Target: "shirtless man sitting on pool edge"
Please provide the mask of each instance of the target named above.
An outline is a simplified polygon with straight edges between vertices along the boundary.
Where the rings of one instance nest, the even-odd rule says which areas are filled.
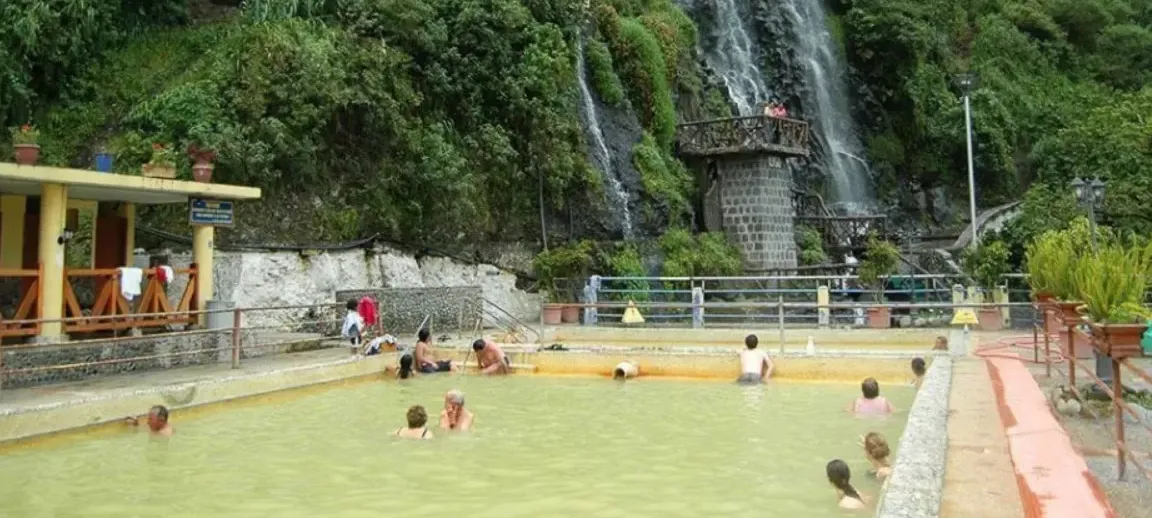
[[[489,375],[496,374],[506,374],[510,373],[510,362],[500,347],[490,340],[482,338],[473,342],[473,349],[477,357],[478,365],[480,373]]]

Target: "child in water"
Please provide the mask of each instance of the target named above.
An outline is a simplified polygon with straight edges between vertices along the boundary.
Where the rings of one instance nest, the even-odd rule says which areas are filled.
[[[894,409],[890,403],[884,397],[879,395],[879,384],[874,378],[868,377],[861,383],[862,397],[857,398],[854,402],[851,410],[857,415],[884,415],[892,413]]]
[[[890,449],[888,444],[881,434],[874,432],[870,432],[862,438],[860,445],[864,448],[866,457],[871,464],[873,469],[868,472],[879,480],[883,480],[890,476],[892,471],[889,458],[890,454]]]
[[[914,375],[914,377],[911,383],[917,390],[921,387],[926,370],[926,365],[924,359],[918,357],[911,360],[911,369]]]
[[[400,379],[407,379],[414,376],[415,372],[413,369],[414,359],[412,354],[404,353],[399,359],[399,368],[397,372],[397,377]]]
[[[850,483],[850,470],[847,464],[842,460],[836,459],[829,462],[826,467],[826,473],[828,480],[836,490],[837,494],[839,507],[846,509],[864,509],[866,505],[863,498]]]

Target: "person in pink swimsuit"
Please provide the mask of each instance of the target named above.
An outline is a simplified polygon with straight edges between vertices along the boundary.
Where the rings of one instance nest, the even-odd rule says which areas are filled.
[[[894,409],[890,403],[884,397],[879,395],[879,387],[878,383],[875,379],[870,377],[865,379],[861,384],[862,396],[856,399],[853,404],[851,410],[858,415],[884,415],[892,413]]]

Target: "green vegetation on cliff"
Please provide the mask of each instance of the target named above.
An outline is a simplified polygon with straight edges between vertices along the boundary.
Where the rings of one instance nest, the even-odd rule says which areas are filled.
[[[979,74],[979,87],[972,96],[976,177],[982,207],[1014,199],[1026,198],[1023,218],[1009,230],[1019,256],[1022,242],[1052,225],[1063,225],[1079,211],[1070,201],[1068,182],[1075,176],[1099,176],[1110,183],[1102,217],[1120,229],[1152,233],[1152,220],[1139,210],[1152,202],[1152,4],[1142,0],[978,0],[973,2],[874,0],[838,2],[848,58],[866,89],[861,109],[869,138],[869,157],[880,179],[881,192],[906,205],[914,204],[913,194],[944,186],[959,196],[967,191],[963,107],[953,78],[967,70]]]

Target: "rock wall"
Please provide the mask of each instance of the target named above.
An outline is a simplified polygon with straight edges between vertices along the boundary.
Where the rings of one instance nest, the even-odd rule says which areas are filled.
[[[779,156],[762,156],[719,160],[718,164],[720,183],[720,201],[724,229],[730,240],[741,248],[747,269],[753,271],[796,267],[797,261],[794,240],[794,210],[791,197],[791,174]]]
[[[482,289],[478,286],[456,286],[452,287],[396,288],[339,291],[335,294],[338,300],[357,299],[366,295],[370,295],[380,302],[381,320],[385,330],[390,333],[399,335],[402,341],[413,341],[416,332],[426,317],[430,318],[429,327],[435,332],[473,330],[477,319],[483,318],[482,307]]]
[[[421,288],[479,286],[483,297],[524,321],[538,322],[541,299],[538,294],[530,294],[516,288],[516,277],[489,265],[473,265],[439,257],[417,257],[391,248],[381,247],[370,250],[361,249],[307,254],[295,252],[219,252],[215,255],[214,299],[231,301],[238,307],[261,307],[337,303],[337,291],[391,288]],[[246,313],[245,326],[268,325],[306,317],[303,309]],[[191,261],[191,255],[180,254],[169,257],[173,267],[186,267]],[[183,292],[186,279],[178,278],[169,287],[168,292],[173,299]]]

